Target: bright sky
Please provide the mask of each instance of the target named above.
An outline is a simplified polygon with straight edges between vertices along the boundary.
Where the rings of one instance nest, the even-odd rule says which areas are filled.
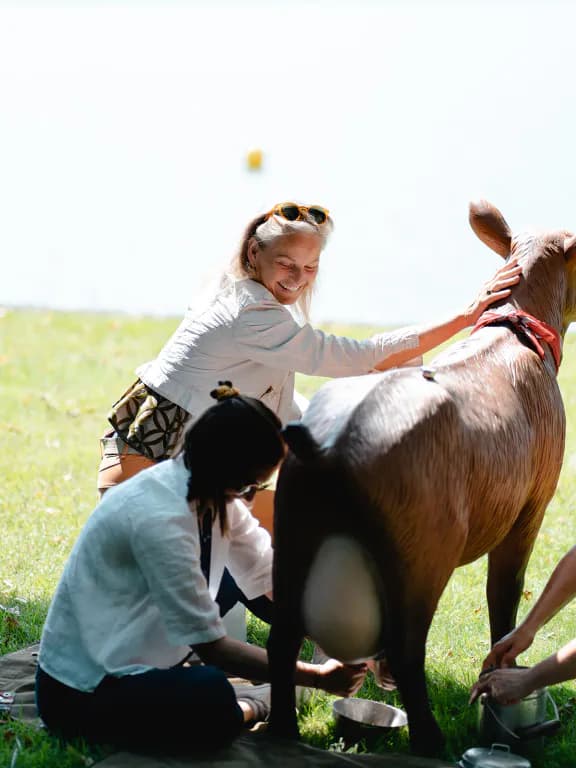
[[[570,2],[389,2],[335,1],[189,2],[13,3],[0,2],[0,304],[105,309],[180,315],[208,276],[231,257],[249,218],[283,200],[319,203],[330,209],[337,226],[322,260],[320,285],[313,312],[315,320],[363,321],[384,324],[434,319],[468,304],[500,259],[476,240],[467,223],[467,202],[483,196],[498,205],[514,230],[536,227],[576,228],[574,197],[576,122],[574,43],[576,13]],[[252,147],[264,152],[263,170],[250,174],[244,160]]]

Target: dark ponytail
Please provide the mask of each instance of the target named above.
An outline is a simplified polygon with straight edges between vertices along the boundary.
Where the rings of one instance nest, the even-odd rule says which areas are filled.
[[[226,531],[226,506],[225,491],[237,489],[256,483],[274,469],[283,457],[285,448],[281,433],[282,423],[273,412],[259,400],[239,394],[230,382],[219,382],[217,387],[209,394],[218,401],[188,427],[183,437],[181,453],[185,465],[190,471],[187,500],[194,500],[202,507],[213,506],[218,516],[222,533]]]

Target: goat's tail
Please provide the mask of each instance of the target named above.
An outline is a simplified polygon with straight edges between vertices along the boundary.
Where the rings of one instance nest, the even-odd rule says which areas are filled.
[[[310,431],[305,425],[300,422],[290,422],[284,429],[282,434],[289,448],[299,460],[306,464],[317,461],[322,455],[322,449],[314,439]]]

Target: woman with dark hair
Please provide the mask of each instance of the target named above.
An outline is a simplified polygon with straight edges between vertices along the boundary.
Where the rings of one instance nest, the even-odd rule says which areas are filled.
[[[76,737],[133,749],[185,750],[218,748],[238,735],[244,725],[267,718],[269,687],[245,685],[235,690],[225,673],[263,681],[269,679],[266,650],[227,637],[214,598],[226,566],[248,598],[270,593],[272,554],[269,535],[260,527],[242,500],[249,499],[279,464],[285,452],[278,417],[260,401],[242,396],[226,382],[211,393],[219,402],[207,410],[185,433],[177,455],[139,474],[104,495],[84,527],[67,562],[50,607],[41,639],[36,691],[39,713],[48,728],[66,738]],[[339,695],[350,695],[360,687],[366,671],[365,665],[347,666],[332,659],[320,665],[297,662],[297,684],[318,687]],[[200,541],[202,522],[209,520],[212,538],[209,562],[202,556]],[[185,665],[191,646],[204,664]]]

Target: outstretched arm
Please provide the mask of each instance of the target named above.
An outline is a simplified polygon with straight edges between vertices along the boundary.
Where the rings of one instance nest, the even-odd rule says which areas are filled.
[[[270,679],[267,653],[265,649],[228,637],[224,637],[216,641],[194,646],[195,651],[204,663],[216,666],[227,672],[251,679],[266,681]],[[351,696],[361,687],[367,670],[367,664],[347,665],[331,658],[321,664],[314,664],[298,661],[296,667],[296,684],[309,687],[316,687],[338,696]]]
[[[502,705],[511,704],[527,696],[536,689],[572,679],[576,677],[576,640],[572,640],[558,651],[531,668],[521,668],[497,669],[482,676],[479,681],[475,683],[471,690],[470,703],[474,702],[480,694],[485,693]]]
[[[482,669],[488,669],[492,667],[507,667],[513,665],[517,656],[531,645],[538,630],[545,624],[576,596],[576,545],[561,559],[549,579],[543,591],[533,607],[519,626],[496,643],[484,661]]]
[[[385,370],[403,365],[415,356],[424,354],[439,345],[448,340],[457,333],[474,324],[486,309],[494,303],[503,299],[510,295],[512,286],[520,280],[521,268],[515,260],[511,260],[499,269],[490,281],[485,284],[478,296],[464,311],[442,322],[430,324],[414,329],[418,332],[419,342],[418,347],[396,353],[387,357],[375,366],[375,370]]]

